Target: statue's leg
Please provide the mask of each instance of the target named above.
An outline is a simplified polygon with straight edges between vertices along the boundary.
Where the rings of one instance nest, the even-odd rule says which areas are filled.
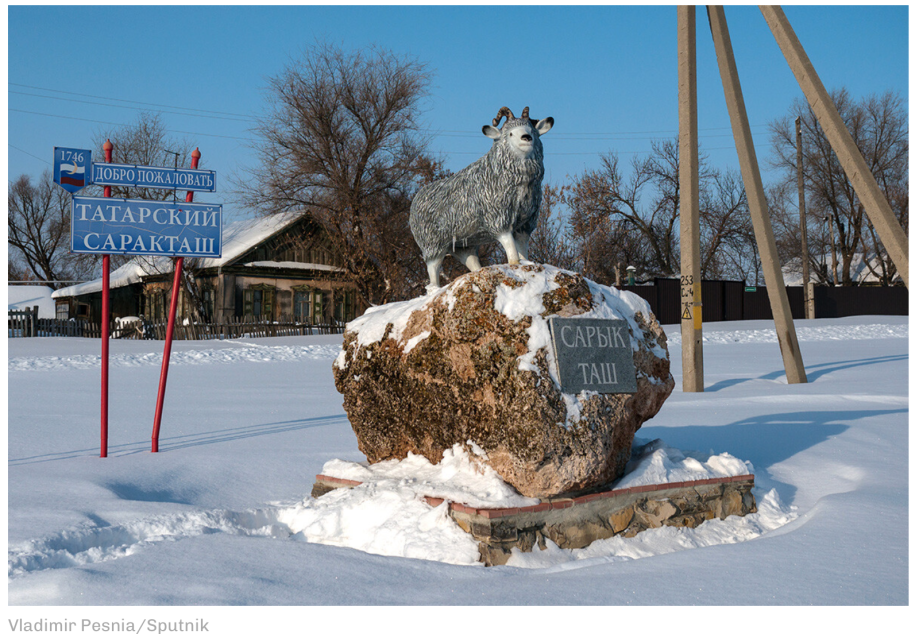
[[[471,271],[476,271],[482,268],[478,256],[478,247],[469,247],[471,248],[457,249],[454,254],[455,258],[460,261]]]
[[[439,288],[439,277],[444,256],[442,255],[426,261],[427,271],[428,271],[430,283],[428,287],[430,289],[434,289]]]
[[[498,240],[501,244],[506,252],[507,258],[509,264],[519,264],[519,257],[517,248],[511,231],[506,231],[508,232],[499,235]]]
[[[522,232],[514,233],[514,239],[519,256],[521,260],[528,260],[528,248],[530,237],[529,233]]]

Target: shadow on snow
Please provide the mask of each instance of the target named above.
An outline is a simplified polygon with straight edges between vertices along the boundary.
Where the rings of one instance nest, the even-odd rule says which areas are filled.
[[[343,414],[313,418],[260,424],[161,438],[158,446],[161,453],[210,444],[219,443],[331,425],[346,423],[348,418]],[[98,446],[65,452],[52,453],[19,458],[9,458],[8,467],[52,461],[94,456],[98,456]],[[109,446],[108,457],[124,456],[149,451],[150,441],[146,440]]]

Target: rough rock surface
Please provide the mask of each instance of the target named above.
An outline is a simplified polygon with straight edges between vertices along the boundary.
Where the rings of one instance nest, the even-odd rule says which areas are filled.
[[[548,497],[577,492],[608,484],[621,475],[629,458],[633,436],[643,423],[657,413],[674,387],[664,334],[645,301],[634,294],[595,284],[579,275],[541,264],[491,266],[462,276],[449,285],[414,300],[372,308],[346,327],[342,352],[334,363],[334,379],[362,451],[372,463],[390,459],[404,459],[410,451],[437,463],[447,449],[460,442],[526,497]],[[563,393],[560,389],[547,318],[552,315],[627,320],[639,387],[636,394]]]

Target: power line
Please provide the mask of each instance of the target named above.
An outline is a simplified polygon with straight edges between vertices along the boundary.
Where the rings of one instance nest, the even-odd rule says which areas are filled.
[[[90,119],[30,111],[12,108],[8,108],[8,112],[17,112],[42,116],[82,121],[101,124],[127,127],[128,124],[105,121],[95,120]],[[256,141],[250,137],[238,137],[234,136],[210,134],[201,132],[195,132],[176,130],[166,130],[169,132],[177,134],[184,134],[213,137],[247,141]]]
[[[668,136],[651,137],[643,136],[615,137],[613,136],[600,136],[592,138],[576,138],[569,135],[559,134],[552,134],[552,141],[578,141],[585,142],[608,141],[626,142],[630,141],[659,140],[668,140],[674,137]],[[479,133],[473,132],[453,134],[435,132],[434,135],[438,137],[469,138],[473,138],[483,136]],[[699,138],[732,138],[734,134],[712,134],[710,135],[699,135]],[[761,132],[751,132],[753,136],[770,134],[766,131]],[[621,134],[639,134],[637,133],[618,133]],[[674,136],[678,133],[675,131]]]
[[[8,112],[17,112],[42,116],[118,126],[127,126],[128,124],[46,113],[24,110],[9,107]],[[172,133],[238,140],[252,142],[257,141],[251,137],[243,137],[205,133],[197,131],[167,130]],[[552,137],[561,140],[604,141],[628,141],[663,140],[667,137],[656,137],[615,138],[609,139],[600,138],[594,139],[570,139],[563,137]],[[462,134],[444,134],[438,133],[434,136],[471,138],[478,137],[477,133],[471,132]],[[577,152],[573,153],[552,153],[556,155],[589,155],[596,154],[596,152]],[[708,138],[731,137],[731,134],[725,135],[700,135],[700,138]],[[474,152],[450,152],[454,154],[478,154]],[[622,154],[640,154],[645,152],[622,152]],[[757,132],[752,135],[759,135],[766,134],[765,132]]]
[[[180,106],[153,103],[134,100],[121,99],[33,86],[9,81],[9,85],[38,90],[85,97],[166,108],[174,110],[186,110],[208,114],[197,115],[175,112],[159,111],[165,114],[176,114],[188,116],[200,116],[208,118],[225,119],[214,115],[226,115],[240,118],[246,121],[257,122],[257,118],[249,115],[204,109],[191,108]],[[620,140],[615,137],[626,135],[676,135],[679,130],[652,130],[621,132],[556,132],[552,138],[570,140]],[[422,130],[440,136],[463,136],[472,137],[480,135],[477,131],[440,129]],[[25,93],[17,91],[8,91],[14,94],[82,103],[112,107],[128,108],[127,106],[119,106],[112,104],[96,103],[77,100]],[[716,127],[712,128],[700,128],[699,132],[718,131],[729,131],[731,127]],[[724,135],[700,135],[704,138],[712,138],[718,136],[732,136],[727,134]],[[770,124],[751,124],[752,128],[766,127]],[[642,140],[648,137],[637,137],[633,139],[620,139],[623,140]],[[145,110],[142,108],[129,108],[138,110]],[[240,119],[226,119],[231,121]],[[760,132],[753,134],[764,134]]]
[[[125,126],[126,124],[59,115],[49,114],[10,108],[9,111],[51,117],[83,121],[108,125]],[[240,137],[176,130],[166,130],[176,134],[185,134],[254,142],[256,140],[250,137]],[[549,156],[594,156],[603,153],[595,151],[593,152],[550,152]],[[447,155],[481,155],[481,152],[446,151]],[[615,153],[624,155],[645,154],[649,151],[621,151]],[[736,149],[732,147],[721,147],[719,148],[702,148],[706,151]],[[39,158],[11,145],[11,147],[36,158]],[[644,139],[622,139],[623,141]],[[718,136],[731,136],[729,135],[714,135]]]
[[[188,110],[216,114],[221,114],[252,119],[250,115],[209,110],[151,103],[139,101],[114,98],[88,94],[65,91],[9,82],[9,85],[32,89],[71,95],[116,101],[127,103],[131,103],[184,110]]]
[[[8,146],[20,152],[29,156],[45,163],[49,165],[54,165],[52,163],[26,151],[9,143],[8,142]]]
[[[140,111],[150,111],[146,108],[114,104],[108,104],[48,95],[40,95],[11,90],[9,93],[27,96],[86,104],[105,107],[128,109]],[[157,110],[159,113],[193,117],[199,117],[226,120],[240,122],[255,122],[251,118],[244,120],[214,115],[198,114],[192,113],[174,112],[161,110]]]

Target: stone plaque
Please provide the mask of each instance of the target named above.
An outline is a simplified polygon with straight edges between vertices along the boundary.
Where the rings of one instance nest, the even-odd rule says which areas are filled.
[[[631,340],[627,323],[623,320],[613,320],[586,318],[568,318],[550,317],[549,321],[562,391],[571,395],[586,390],[601,393],[637,393],[636,373],[633,361]]]

